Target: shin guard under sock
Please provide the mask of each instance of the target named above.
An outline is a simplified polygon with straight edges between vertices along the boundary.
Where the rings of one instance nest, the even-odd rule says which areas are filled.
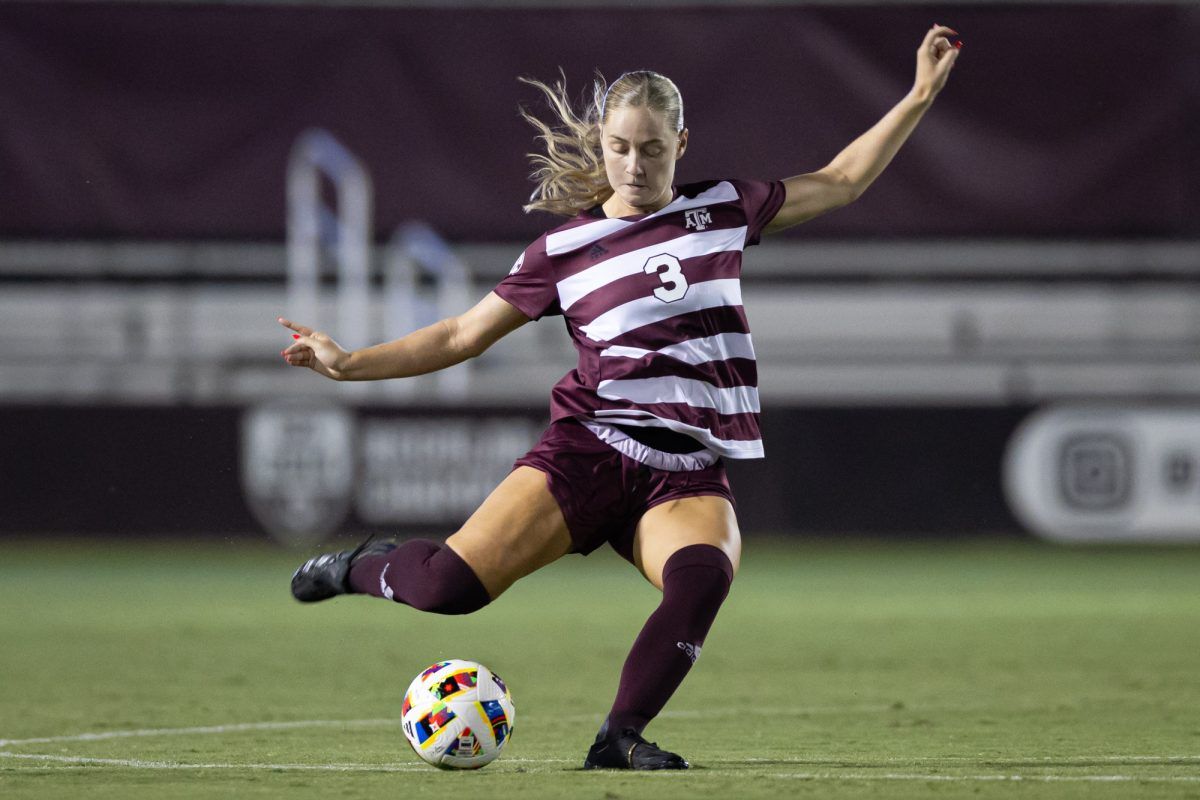
[[[472,569],[454,550],[442,543],[428,540],[408,540],[388,553],[363,557],[352,563],[348,579],[353,591],[394,600],[420,610],[444,614],[466,614],[477,610],[491,602],[489,594]]]
[[[733,566],[723,551],[714,546],[702,544],[681,548],[668,559],[663,570],[663,597],[659,606],[649,618],[635,641],[622,670],[617,696],[602,734],[630,728],[639,733],[661,710],[682,681],[699,655],[702,644],[729,589],[733,576]]]

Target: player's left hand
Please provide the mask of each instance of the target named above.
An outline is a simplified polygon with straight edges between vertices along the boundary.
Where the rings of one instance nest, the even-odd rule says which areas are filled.
[[[950,71],[958,57],[962,46],[961,40],[951,44],[949,36],[958,36],[958,32],[944,25],[934,25],[926,34],[917,53],[917,66],[914,90],[920,97],[932,100],[946,84]]]

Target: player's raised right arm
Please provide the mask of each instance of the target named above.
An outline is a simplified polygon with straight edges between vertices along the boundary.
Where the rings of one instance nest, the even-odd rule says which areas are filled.
[[[934,25],[926,34],[917,51],[917,69],[912,89],[872,127],[848,145],[825,167],[815,172],[794,176],[783,181],[786,193],[785,202],[763,232],[770,233],[803,222],[852,202],[861,196],[891,162],[945,85],[960,52],[961,41],[952,46],[949,37],[959,34],[945,25]]]
[[[482,353],[496,341],[530,320],[525,315],[494,293],[489,293],[483,300],[463,314],[445,319],[393,341],[353,351],[345,350],[327,334],[281,317],[277,321],[293,332],[294,343],[282,352],[285,361],[292,366],[306,367],[335,380],[374,380],[408,377],[434,372],[454,365]]]

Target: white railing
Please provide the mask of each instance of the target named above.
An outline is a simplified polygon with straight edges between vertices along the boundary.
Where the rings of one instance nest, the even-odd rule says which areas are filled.
[[[1200,396],[1200,285],[1164,282],[1137,284],[843,286],[745,285],[744,300],[755,338],[764,401],[813,403],[1020,402],[1065,398],[1157,398],[1193,400]],[[403,390],[404,382],[387,382],[388,390],[354,397],[341,385],[283,365],[277,355],[287,339],[272,320],[279,307],[280,288],[259,285],[126,286],[87,282],[70,286],[0,283],[0,402],[138,402],[241,403],[272,397],[307,395],[338,397],[356,402],[544,404],[554,381],[575,365],[568,335],[554,319],[522,327],[472,363],[469,383],[452,388],[429,381],[432,392]],[[386,319],[395,304],[378,291],[371,300],[370,316]],[[415,322],[435,313],[432,307],[402,312]],[[472,297],[488,292],[490,280],[467,289]]]
[[[432,228],[424,223],[410,222],[397,228],[387,251],[384,276],[384,338],[390,340],[467,310],[475,301],[470,269]],[[469,390],[472,365],[469,361],[434,374],[437,396],[444,398],[461,397]],[[391,384],[398,393],[411,394],[416,383],[410,381]]]
[[[353,349],[373,343],[369,313],[372,222],[372,186],[369,174],[360,161],[327,131],[315,129],[302,134],[292,149],[287,172],[288,237],[287,312],[290,317],[317,328],[336,331],[342,344]],[[331,254],[336,264],[337,291],[336,320],[323,319],[320,288],[323,256]],[[321,197],[322,176],[334,186],[337,206],[330,208]]]

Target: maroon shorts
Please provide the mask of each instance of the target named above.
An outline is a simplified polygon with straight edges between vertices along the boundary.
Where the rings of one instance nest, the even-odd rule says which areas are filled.
[[[561,509],[574,544],[573,551],[586,555],[607,542],[622,556],[632,563],[634,535],[641,516],[652,507],[670,500],[696,496],[718,496],[734,502],[723,463],[719,461],[703,470],[674,472],[648,467],[618,452],[574,419],[566,418],[552,423],[532,449],[513,466],[528,466],[545,472],[549,489]]]

